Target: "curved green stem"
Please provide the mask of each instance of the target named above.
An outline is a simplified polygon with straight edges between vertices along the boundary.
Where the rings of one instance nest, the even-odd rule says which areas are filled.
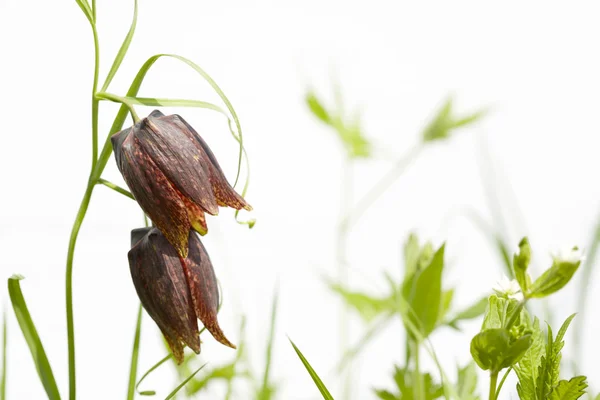
[[[74,253],[76,243],[79,232],[90,202],[95,182],[90,179],[89,181],[72,229],[69,242],[66,269],[66,306],[67,324],[68,346],[69,383],[69,400],[76,400],[76,378],[75,355],[74,329],[72,291],[72,276]]]
[[[505,381],[512,370],[514,368],[512,367],[513,366],[509,367],[501,380],[496,391],[494,399],[495,400],[497,399]]]
[[[101,184],[125,196],[131,199],[135,200],[135,197],[130,192],[123,188],[111,182],[101,178],[97,180],[96,184]]]
[[[95,100],[108,100],[120,103],[126,106],[131,114],[133,121],[137,123],[140,119],[135,110],[133,105],[127,98],[119,96],[104,92],[100,92],[95,94]]]

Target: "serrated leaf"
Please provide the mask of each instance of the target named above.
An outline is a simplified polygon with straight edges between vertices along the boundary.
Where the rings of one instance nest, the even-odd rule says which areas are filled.
[[[588,386],[585,376],[578,376],[573,378],[568,381],[562,379],[554,389],[553,389],[549,399],[552,400],[574,400],[578,399],[585,394],[585,390]]]
[[[305,368],[313,380],[313,381],[319,390],[324,400],[333,400],[332,396],[320,378],[314,370],[308,361],[303,355],[296,345],[292,341],[292,340],[288,338],[296,353],[298,357],[299,357]]]
[[[418,271],[414,277],[413,289],[407,300],[413,312],[411,316],[421,331],[424,337],[427,337],[433,330],[437,324],[441,309],[442,279],[442,275],[444,264],[444,246],[443,244],[435,254],[426,268]]]
[[[30,351],[40,380],[43,385],[47,395],[50,400],[60,400],[60,396],[53,372],[47,357],[42,343],[28,309],[20,287],[20,280],[25,279],[19,275],[13,275],[8,281],[8,289],[11,302],[16,317],[22,333],[26,341]]]
[[[457,323],[461,321],[473,319],[478,317],[482,315],[486,311],[488,303],[488,298],[485,297],[463,310],[457,313],[451,320],[446,324],[456,329],[458,329]]]
[[[382,314],[395,311],[395,303],[390,297],[384,298],[376,298],[364,293],[350,291],[337,284],[330,284],[330,289],[341,295],[345,303],[359,313],[365,322],[370,322]]]
[[[517,385],[517,391],[521,400],[536,400],[536,383],[538,375],[538,371],[544,349],[544,341],[543,334],[539,325],[539,320],[535,318],[532,328],[532,344],[528,350],[514,367],[517,376],[519,381]]]

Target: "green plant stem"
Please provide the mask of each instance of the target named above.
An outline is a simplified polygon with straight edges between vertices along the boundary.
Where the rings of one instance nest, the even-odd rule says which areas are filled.
[[[94,169],[97,161],[98,149],[98,125],[99,101],[96,97],[99,75],[99,61],[100,55],[98,33],[95,25],[96,15],[95,1],[93,0],[92,3],[92,8],[94,23],[91,25],[92,27],[95,54],[94,61],[94,74],[92,92],[92,170]]]
[[[71,232],[68,249],[66,272],[66,308],[67,324],[68,346],[69,383],[69,400],[76,400],[76,378],[75,355],[74,331],[72,291],[72,276],[74,252],[78,235],[89,205],[95,184],[90,178],[80,206]]]
[[[126,106],[131,114],[133,119],[137,123],[140,119],[135,110],[133,104],[129,100],[124,97],[119,96],[104,92],[100,93],[96,93],[94,98],[98,100],[108,100],[120,103]]]
[[[130,192],[123,188],[111,182],[101,178],[97,180],[97,184],[101,184],[125,196],[133,200],[135,200],[135,198]]]
[[[415,366],[414,371],[414,377],[413,381],[415,382],[415,399],[421,399],[425,398],[424,387],[422,376],[420,372],[420,347],[418,341],[413,341],[413,347],[412,352],[414,359]]]
[[[498,375],[499,371],[491,371],[490,374],[490,384],[489,395],[488,399],[491,400],[495,400],[496,394],[496,390]]]
[[[509,367],[501,380],[496,391],[494,399],[495,400],[497,399],[505,381],[512,370],[514,368],[512,367],[513,366]]]
[[[349,229],[363,216],[365,211],[397,180],[411,163],[415,160],[423,148],[423,144],[420,144],[407,152],[404,156],[397,160],[393,167],[358,201],[354,208],[351,209],[342,220],[342,224]]]
[[[342,287],[346,287],[348,279],[346,254],[347,248],[347,239],[349,232],[349,227],[348,220],[343,217],[348,211],[351,202],[353,185],[352,166],[352,159],[348,157],[344,161],[342,175],[342,185],[340,195],[340,209],[342,214],[337,229],[336,252],[337,276],[337,280]],[[346,353],[348,346],[348,338],[349,324],[348,307],[346,303],[342,303],[342,307],[339,318],[340,339],[339,344],[341,356]],[[344,372],[343,385],[343,393],[342,398],[348,400],[351,392],[351,376],[352,370],[349,366]]]

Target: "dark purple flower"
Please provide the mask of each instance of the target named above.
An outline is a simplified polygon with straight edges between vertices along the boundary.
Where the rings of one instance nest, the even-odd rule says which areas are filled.
[[[177,362],[182,363],[184,343],[197,353],[201,352],[197,319],[199,319],[216,340],[229,347],[236,348],[224,335],[217,321],[219,298],[218,286],[210,259],[198,236],[193,232],[189,231],[189,255],[185,258],[180,257],[174,248],[157,228],[143,228],[133,230],[131,235],[132,247],[128,254],[131,274],[135,288],[144,308],[160,328]]]
[[[204,141],[190,125],[178,115],[165,116],[156,110],[133,126],[117,133],[111,138],[117,165],[132,193],[141,207],[182,257],[187,257],[189,232],[192,228],[203,236],[207,231],[204,212],[217,216],[220,206],[227,206],[237,209],[252,209],[241,196],[234,191],[227,181],[213,153]]]

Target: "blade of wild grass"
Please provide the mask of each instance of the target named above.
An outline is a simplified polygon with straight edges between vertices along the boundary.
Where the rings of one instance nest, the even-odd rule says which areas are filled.
[[[28,309],[20,287],[19,281],[25,278],[19,275],[13,275],[8,281],[8,286],[9,294],[14,311],[22,333],[30,349],[35,366],[41,381],[50,400],[59,400],[60,396],[56,382],[50,365],[44,349]]]
[[[139,390],[139,386],[146,377],[155,370],[168,360],[172,358],[172,354],[169,354],[166,356],[150,368],[140,379],[135,386],[135,389],[138,394],[142,396],[152,396],[156,394],[156,392],[152,390],[145,391],[141,391]]]
[[[4,310],[3,315],[3,337],[2,341],[3,341],[2,369],[0,381],[0,400],[6,400],[6,387],[7,371],[6,367],[7,363],[6,364],[7,356],[7,326],[6,313]]]
[[[101,90],[103,92],[107,89],[119,68],[126,54],[132,40],[136,28],[138,11],[138,5],[137,0],[134,0],[134,10],[133,19],[129,30],[115,58],[104,83]]]
[[[165,400],[169,400],[173,398],[195,375],[207,365],[205,364],[204,364],[195,371],[179,385],[165,398]]]
[[[586,259],[582,268],[581,277],[581,286],[579,292],[577,303],[577,310],[580,314],[580,317],[575,321],[576,331],[580,333],[574,336],[574,343],[576,360],[582,360],[583,356],[582,352],[583,348],[581,340],[583,325],[587,319],[585,317],[588,303],[587,301],[590,283],[592,277],[592,273],[598,251],[600,250],[600,218],[597,223],[597,226],[586,254]]]
[[[265,368],[263,377],[262,386],[258,393],[257,400],[267,400],[271,398],[271,392],[273,388],[269,383],[269,378],[270,368],[272,360],[272,353],[274,341],[274,337],[276,320],[278,301],[278,291],[276,288],[273,298],[271,314],[271,318],[268,342],[267,343]]]
[[[135,395],[139,355],[140,338],[141,334],[142,310],[142,305],[140,304],[138,308],[138,312],[135,332],[131,359],[129,379],[127,400],[133,400]]]
[[[315,384],[319,390],[322,396],[326,400],[333,400],[333,398],[324,384],[312,367],[308,361],[297,347],[292,340],[288,338],[295,351],[313,380]]]

